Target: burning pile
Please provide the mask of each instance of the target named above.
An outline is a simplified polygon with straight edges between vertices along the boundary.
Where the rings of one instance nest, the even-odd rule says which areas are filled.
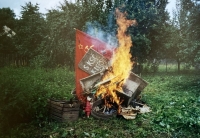
[[[137,21],[133,20],[127,20],[125,16],[125,14],[121,13],[117,8],[116,12],[117,18],[117,23],[119,27],[118,29],[118,33],[117,37],[119,41],[119,46],[116,50],[111,61],[111,68],[105,73],[103,77],[103,81],[111,78],[114,78],[110,80],[110,84],[108,87],[105,85],[99,85],[101,86],[97,89],[96,96],[97,96],[101,95],[104,100],[105,98],[105,104],[108,104],[107,99],[116,103],[120,106],[122,102],[123,99],[119,99],[121,98],[117,96],[116,92],[119,91],[123,91],[122,88],[123,84],[124,84],[126,79],[128,78],[133,65],[133,64],[131,61],[130,46],[131,48],[132,44],[131,38],[130,36],[126,34],[127,28],[131,25],[135,25]]]
[[[92,116],[100,118],[108,118],[114,115],[119,114],[123,116],[128,119],[133,119],[143,106],[143,104],[137,104],[139,108],[133,108],[140,93],[146,86],[148,83],[135,74],[131,72],[134,63],[131,60],[130,48],[132,45],[131,36],[126,33],[128,27],[137,24],[135,20],[126,20],[126,14],[120,12],[117,8],[116,15],[118,27],[118,32],[117,36],[119,45],[117,49],[113,53],[113,55],[110,61],[102,55],[91,48],[87,52],[79,64],[79,68],[91,74],[89,77],[84,78],[80,80],[81,85],[85,95],[88,96],[89,102],[92,97],[93,102],[92,111]],[[94,68],[100,70],[96,74],[94,70],[87,70],[85,64],[91,65],[95,62],[98,62]],[[149,110],[150,110],[146,107],[145,108]]]

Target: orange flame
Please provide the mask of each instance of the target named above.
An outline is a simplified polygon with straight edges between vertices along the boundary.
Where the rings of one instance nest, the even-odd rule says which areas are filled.
[[[127,35],[126,32],[128,27],[132,25],[137,25],[136,20],[127,20],[126,17],[126,13],[122,13],[118,10],[120,9],[116,9],[116,15],[118,27],[118,32],[117,37],[119,42],[119,46],[116,50],[111,60],[111,69],[106,72],[103,77],[103,79],[102,81],[112,78],[109,84],[105,85],[102,84],[97,90],[96,95],[97,96],[102,95],[100,96],[104,99],[106,99],[106,97],[111,97],[111,100],[119,105],[121,104],[122,100],[121,98],[117,96],[116,91],[122,91],[122,86],[127,78],[128,78],[130,72],[132,68],[133,63],[131,60],[130,48],[132,45],[132,43],[130,35]]]

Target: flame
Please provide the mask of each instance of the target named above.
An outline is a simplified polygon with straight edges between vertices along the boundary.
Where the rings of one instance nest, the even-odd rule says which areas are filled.
[[[111,66],[105,74],[104,74],[102,82],[103,81],[112,78],[109,84],[103,84],[97,89],[96,96],[102,95],[101,96],[101,98],[106,100],[108,96],[109,98],[110,96],[110,101],[117,103],[117,105],[121,106],[119,105],[121,104],[123,99],[119,99],[121,98],[117,96],[116,91],[122,91],[122,87],[126,79],[127,79],[132,68],[133,63],[131,60],[130,48],[132,45],[131,36],[126,33],[128,27],[132,25],[136,25],[136,21],[134,20],[127,20],[126,17],[126,13],[122,13],[118,10],[120,9],[116,9],[116,15],[118,27],[117,33],[118,32],[117,36],[119,44],[119,45],[114,54],[111,60]]]

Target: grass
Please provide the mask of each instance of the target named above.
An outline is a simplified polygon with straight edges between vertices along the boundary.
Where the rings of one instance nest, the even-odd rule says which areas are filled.
[[[39,122],[42,120],[47,120],[47,109],[46,107],[47,103],[47,99],[51,98],[62,99],[68,99],[72,97],[70,93],[74,86],[74,73],[69,71],[67,68],[47,69],[43,69],[37,68],[39,69],[23,68],[15,68],[8,67],[4,68],[0,68],[0,107],[0,136],[4,134],[1,133],[6,133],[13,127],[20,123],[26,123],[31,121],[35,121]]]
[[[154,76],[150,75],[146,78],[149,82],[149,86],[145,90],[143,94],[143,99],[149,104],[153,111],[152,114],[153,119],[152,121],[155,126],[154,127],[158,126],[158,130],[159,129],[169,130],[170,134],[174,137],[192,137],[193,134],[197,133],[200,126],[200,120],[199,116],[200,112],[199,108],[200,106],[200,76],[196,74],[182,74],[176,75],[178,74],[169,73],[171,74],[162,74]]]
[[[92,117],[92,115],[89,119],[83,118],[81,115],[78,120],[74,122],[59,123],[42,118],[38,121],[36,117],[30,122],[21,123],[9,128],[9,132],[5,135],[0,135],[0,137],[23,138],[64,138],[82,138],[86,137],[103,138],[107,137],[112,138],[119,137],[123,138],[130,137],[165,138],[169,137],[178,138],[195,138],[200,137],[200,116],[199,118],[200,110],[200,74],[195,72],[190,72],[177,74],[173,72],[167,73],[158,71],[158,73],[150,73],[142,74],[142,78],[149,82],[149,83],[142,93],[142,99],[147,105],[151,107],[152,112],[138,115],[135,120],[126,120],[121,117],[116,117],[109,120],[99,120]],[[14,82],[8,80],[12,79],[16,79],[16,82],[20,82],[19,84],[26,84],[27,87],[23,87],[20,89],[13,84],[11,85],[16,88],[18,88],[18,92],[26,91],[22,89],[27,89],[31,92],[38,90],[40,91],[36,97],[40,98],[44,95],[39,95],[43,92],[49,93],[45,98],[53,96],[61,97],[62,95],[67,98],[71,98],[65,93],[69,93],[74,86],[73,81],[74,74],[64,68],[59,68],[52,70],[45,71],[44,69],[34,70],[23,68],[15,69],[5,68],[0,70],[0,74],[8,75],[9,79],[3,84]],[[15,89],[11,89],[9,84],[2,88],[3,79],[0,80],[1,93],[7,90],[14,92]],[[29,74],[30,81],[26,80],[25,77]],[[25,79],[25,83],[22,82],[22,79]],[[38,107],[40,102],[37,99]],[[32,85],[32,89],[27,88]],[[18,106],[13,105],[13,109]],[[0,116],[2,116],[2,111],[1,109]],[[36,108],[36,111],[40,108]]]

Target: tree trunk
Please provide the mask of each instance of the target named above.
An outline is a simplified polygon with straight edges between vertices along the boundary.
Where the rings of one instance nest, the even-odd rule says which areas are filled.
[[[167,58],[166,60],[166,73],[167,71]]]
[[[180,73],[180,63],[181,63],[179,59],[177,60],[178,66],[178,73]]]

